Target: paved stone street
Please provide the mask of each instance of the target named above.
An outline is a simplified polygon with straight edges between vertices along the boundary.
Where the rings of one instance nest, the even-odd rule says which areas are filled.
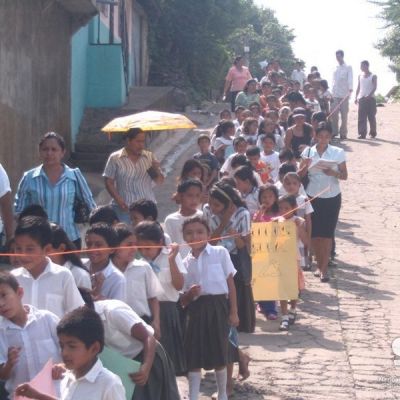
[[[397,242],[400,223],[400,179],[397,172],[400,168],[400,141],[398,132],[400,105],[390,105],[378,109],[378,139],[360,141],[356,139],[356,109],[351,110],[349,139],[343,143],[348,159],[349,181],[342,183],[343,201],[337,239],[338,267],[330,269],[331,283],[323,284],[309,272],[305,273],[307,285],[299,305],[298,320],[289,333],[278,332],[278,322],[266,321],[258,314],[256,334],[240,334],[240,342],[253,359],[250,365],[251,377],[244,383],[236,384],[235,399],[400,399],[400,357],[399,366],[395,366],[391,343],[396,337],[400,337],[400,257]],[[203,399],[209,398],[215,390],[213,374],[207,374],[202,387]],[[184,393],[185,383],[181,381]]]

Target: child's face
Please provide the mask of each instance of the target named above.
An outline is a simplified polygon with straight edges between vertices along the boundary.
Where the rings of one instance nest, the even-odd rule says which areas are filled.
[[[254,118],[258,118],[260,115],[260,109],[257,107],[254,106],[250,108],[250,110],[252,114],[252,115]]]
[[[249,134],[254,135],[257,131],[258,127],[258,123],[256,122],[254,122],[250,124],[249,129]]]
[[[246,141],[242,141],[244,142],[239,142],[236,146],[235,148],[236,152],[240,154],[244,154],[246,152],[247,146],[248,145]]]
[[[260,155],[255,155],[251,156],[247,156],[248,159],[253,168],[256,168],[257,165],[260,160]]]
[[[289,219],[293,216],[294,212],[294,211],[291,205],[286,201],[283,201],[279,202],[279,212],[282,217],[283,215],[285,219]]]
[[[47,263],[46,256],[49,251],[51,246],[47,245],[43,247],[35,240],[28,235],[18,235],[15,239],[16,253],[22,253],[25,255],[20,258],[20,263],[28,270],[33,270],[37,271],[41,269],[45,270],[44,269]]]
[[[210,144],[210,141],[207,139],[201,139],[198,144],[200,151],[204,152],[208,152]]]
[[[130,211],[130,218],[133,226],[135,226],[139,224],[140,222],[145,221],[145,219],[143,215],[139,212],[134,210],[132,211]]]
[[[209,201],[209,205],[211,210],[213,214],[218,215],[222,215],[225,210],[225,205],[214,197],[210,196]]]
[[[134,235],[130,235],[130,236],[123,240],[120,244],[121,247],[131,247],[129,248],[116,250],[115,255],[119,259],[124,262],[131,262],[135,256],[136,250],[133,246],[137,245],[136,244],[135,236]]]
[[[61,350],[61,355],[66,368],[73,371],[76,376],[82,376],[86,374],[91,367],[95,358],[100,350],[100,344],[96,342],[87,348],[85,344],[82,341],[75,337],[64,334],[59,334],[58,337]]]
[[[209,234],[207,228],[202,224],[198,222],[194,222],[186,225],[183,234],[184,240],[188,243],[194,243],[191,246],[192,250],[195,250],[204,248],[209,238]]]
[[[243,180],[239,178],[233,178],[235,179],[236,187],[242,194],[246,194],[246,193],[250,192],[250,191],[252,187],[251,183],[246,179],[247,180]]]
[[[270,134],[274,132],[275,127],[275,123],[270,119],[266,121],[265,121],[264,125],[264,129],[267,134]]]
[[[109,257],[113,254],[114,250],[104,249],[106,250],[98,250],[87,253],[88,257],[90,261],[93,266],[106,266],[109,261]],[[86,245],[88,249],[94,249],[105,248],[109,247],[109,246],[105,239],[101,236],[93,233],[88,233],[85,238]]]
[[[6,284],[0,284],[0,316],[12,321],[17,315],[23,306],[22,305],[23,290],[21,286],[15,291],[10,285]]]
[[[191,186],[185,192],[178,195],[181,207],[183,209],[195,212],[200,204],[201,202],[201,198],[202,192],[199,187]]]
[[[221,115],[221,121],[222,119],[227,120],[231,120],[232,116],[230,112],[223,112]]]
[[[151,261],[155,259],[160,253],[161,252],[161,248],[163,245],[162,241],[159,242],[151,240],[138,239],[137,242],[138,249],[140,253],[146,260]]]
[[[275,144],[270,138],[265,138],[262,143],[263,144],[263,148],[265,153],[270,153],[274,150]]]
[[[298,195],[298,194],[300,187],[300,183],[296,178],[288,176],[289,177],[285,177],[283,181],[283,186],[286,191],[289,195]]]
[[[265,96],[267,96],[271,94],[272,92],[272,88],[269,86],[263,86],[262,89],[262,94]]]
[[[260,200],[261,204],[265,206],[268,211],[274,204],[277,200],[272,190],[266,190],[264,191],[263,191],[260,197]]]
[[[224,136],[230,138],[234,136],[235,132],[235,127],[230,127],[232,128],[227,129],[227,131],[226,131]]]
[[[188,173],[187,178],[197,179],[201,181],[201,179],[203,174],[203,170],[201,168],[195,167]]]

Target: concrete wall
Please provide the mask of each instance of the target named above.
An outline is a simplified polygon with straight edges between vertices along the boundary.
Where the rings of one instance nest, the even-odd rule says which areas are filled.
[[[0,0],[0,161],[6,169],[13,184],[20,178],[24,170],[30,169],[38,163],[37,147],[39,136],[48,131],[56,131],[65,137],[66,141],[70,143],[70,50],[71,19],[64,9],[55,2],[44,0]]]

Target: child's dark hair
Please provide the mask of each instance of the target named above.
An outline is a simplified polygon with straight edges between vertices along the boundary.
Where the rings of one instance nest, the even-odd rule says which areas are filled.
[[[240,136],[235,138],[234,137],[233,144],[234,148],[235,148],[241,143],[247,143],[246,139],[242,136]]]
[[[316,131],[316,135],[323,131],[327,131],[328,133],[332,134],[332,128],[330,123],[328,122],[320,122],[317,127],[315,133]]]
[[[216,128],[216,132],[215,133],[216,137],[220,137],[224,135],[228,130],[233,128],[235,127],[234,123],[230,120],[221,120],[218,124]]]
[[[200,189],[201,192],[203,190],[203,186],[202,182],[197,179],[194,179],[190,178],[183,181],[178,185],[177,189],[177,193],[181,194],[186,192],[187,191],[192,187],[196,187]]]
[[[264,142],[265,140],[270,139],[272,141],[274,142],[272,143],[276,143],[276,139],[274,135],[275,134],[267,134],[261,138],[261,141]]]
[[[165,243],[165,239],[164,232],[161,226],[158,222],[146,221],[141,221],[135,228],[134,233],[138,241],[139,240],[143,240],[166,244]]]
[[[294,158],[295,160],[294,153],[289,149],[284,149],[280,151],[279,156],[279,160],[281,164],[285,162],[292,161]]]
[[[327,116],[325,112],[321,111],[317,112],[314,112],[311,117],[311,121],[313,122],[315,121],[319,123],[321,122],[325,122],[327,120]]]
[[[118,223],[112,228],[115,230],[117,237],[117,242],[119,246],[124,240],[133,235],[133,233],[129,226],[127,224],[123,223]]]
[[[296,168],[293,164],[285,163],[279,167],[279,177],[283,178],[288,172],[296,172]]]
[[[98,223],[103,223],[107,224],[111,226],[112,225],[116,222],[119,222],[119,219],[116,213],[112,207],[113,206],[107,205],[102,205],[104,206],[99,206],[92,210],[89,217],[89,224],[92,225]]]
[[[257,119],[252,117],[247,117],[243,122],[243,127],[242,134],[245,135],[249,134],[250,126],[256,123],[258,128],[258,121]]]
[[[289,172],[284,175],[283,180],[285,180],[287,178],[292,178],[296,179],[301,185],[301,179],[299,175],[298,176],[297,172]]]
[[[91,225],[87,231],[86,230],[86,235],[93,234],[100,236],[104,239],[109,247],[116,247],[118,244],[118,238],[116,232],[113,228],[113,227],[105,223],[96,223],[92,225]]]
[[[237,178],[243,180],[243,181],[248,180],[251,184],[252,186],[257,188],[258,187],[258,183],[254,175],[254,173],[252,169],[246,166],[240,166],[234,173],[234,178]]]
[[[197,223],[198,223],[204,226],[209,234],[210,234],[210,228],[207,222],[204,218],[198,216],[196,217],[192,217],[184,221],[182,225],[182,232],[184,232],[186,226],[190,224]]]
[[[328,81],[324,79],[323,78],[320,82],[320,85],[322,89],[326,91],[329,88]]]
[[[246,151],[246,153],[245,153],[247,157],[258,156],[262,153],[261,152],[259,147],[254,145],[255,146],[249,146]]]
[[[209,195],[224,205],[225,208],[227,208],[231,202],[238,207],[243,207],[247,208],[245,202],[241,199],[239,194],[236,189],[229,185],[225,183],[216,183],[210,190]]]
[[[64,243],[66,253],[67,252],[77,250],[76,246],[74,244],[68,237],[66,233],[63,228],[53,222],[49,225],[51,226],[52,236],[51,243],[53,248],[57,249]],[[81,258],[75,253],[68,253],[63,256],[64,260],[69,261],[75,266],[83,269],[87,271],[87,270],[83,264]]]
[[[271,212],[278,213],[279,209],[278,203],[279,197],[279,192],[275,185],[271,184],[266,184],[261,186],[260,185],[258,197],[259,203],[261,203],[261,198],[263,194],[264,193],[268,191],[272,192],[274,194],[275,200],[275,201],[271,208]]]
[[[85,347],[88,348],[97,342],[100,344],[100,353],[103,349],[104,345],[104,327],[100,317],[93,309],[84,306],[76,309],[66,314],[61,320],[57,326],[57,335],[64,335],[73,337],[84,343]]]
[[[219,117],[222,119],[225,114],[229,114],[230,118],[231,116],[231,111],[228,109],[224,109],[219,113]]]
[[[297,203],[296,196],[292,195],[285,195],[281,197],[280,197],[278,201],[278,203],[282,203],[285,202],[289,204],[292,208],[296,208],[297,207]]]
[[[85,287],[78,287],[78,289],[83,300],[87,308],[88,307],[90,309],[95,310],[94,301],[91,292],[92,291]]]
[[[20,214],[18,216],[18,221],[27,216],[35,216],[40,217],[46,219],[48,219],[48,215],[42,206],[38,204],[31,204],[24,208]]]
[[[244,154],[236,154],[231,160],[231,168],[235,169],[236,168],[240,166],[246,166],[251,167],[250,163]]]
[[[206,140],[210,143],[211,139],[210,139],[209,135],[205,134],[200,134],[197,140],[197,144],[198,144],[201,142],[199,141]]]
[[[7,285],[15,292],[17,292],[17,291],[20,286],[18,281],[15,277],[15,276],[10,273],[9,271],[1,270],[0,273],[0,284]]]
[[[151,200],[143,199],[141,199],[136,201],[130,205],[129,210],[131,212],[136,212],[142,215],[144,219],[150,219],[156,221],[158,217],[158,211],[156,203]]]
[[[15,237],[23,235],[27,235],[33,240],[39,243],[42,248],[51,243],[52,235],[50,224],[48,220],[44,218],[40,217],[32,216],[27,216],[19,220],[15,231]]]
[[[188,159],[190,160],[186,160],[182,168],[181,174],[179,180],[181,182],[187,179],[190,172],[197,168],[201,170],[201,178],[199,179],[203,180],[204,171],[203,166],[200,161],[199,161],[195,159]]]

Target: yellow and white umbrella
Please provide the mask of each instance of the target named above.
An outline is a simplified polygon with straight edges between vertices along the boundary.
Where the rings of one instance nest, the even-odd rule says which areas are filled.
[[[123,133],[128,131],[133,128],[139,128],[145,131],[154,131],[196,128],[196,125],[189,119],[186,116],[179,114],[155,111],[146,111],[122,117],[115,118],[102,128],[102,131],[106,133]]]

